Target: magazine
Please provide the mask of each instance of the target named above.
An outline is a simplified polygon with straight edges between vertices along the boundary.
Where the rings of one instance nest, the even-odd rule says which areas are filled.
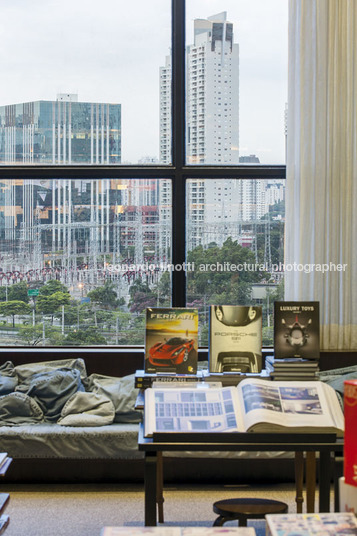
[[[270,514],[266,515],[266,536],[316,536],[320,535],[327,536],[346,536],[357,535],[357,522],[353,513],[314,513],[312,514],[282,514],[276,515]]]
[[[194,374],[197,372],[198,350],[198,311],[195,309],[181,308],[147,308],[146,313],[145,367],[145,372],[150,373],[159,372],[163,373],[172,372],[182,374]]]
[[[181,389],[149,388],[145,392],[144,433],[147,438],[156,432],[256,432],[333,433],[343,437],[344,417],[336,393],[332,387],[320,381],[302,382],[274,382],[256,379],[245,379],[236,386],[206,389]]]
[[[131,527],[106,527],[102,529],[101,536],[140,536],[143,534],[151,534],[159,536],[213,536],[223,534],[226,536],[255,536],[255,529],[251,527],[172,527],[168,526],[162,527]]]
[[[236,306],[210,306],[209,354],[209,371],[216,373],[232,372],[241,373],[260,373],[262,366],[262,307]]]
[[[281,302],[279,301],[274,303],[274,345],[275,359],[290,358],[319,359],[320,351],[320,346],[319,333],[320,329],[319,316],[319,302]]]

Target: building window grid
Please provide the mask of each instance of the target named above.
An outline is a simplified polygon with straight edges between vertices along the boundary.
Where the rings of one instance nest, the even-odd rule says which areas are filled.
[[[216,180],[235,179],[252,180],[285,179],[286,173],[286,165],[257,165],[251,166],[233,165],[186,165],[185,121],[183,112],[185,105],[185,0],[172,0],[172,89],[171,102],[172,114],[171,137],[172,165],[129,166],[96,164],[90,165],[49,165],[45,166],[39,165],[0,165],[0,179],[19,179],[30,180],[35,178],[40,179],[76,179],[97,180],[102,178],[131,179],[145,180],[154,178],[162,181],[171,180],[175,195],[172,195],[172,262],[181,264],[185,261],[186,253],[185,245],[186,225],[186,206],[185,199],[189,189],[185,186],[189,179],[197,179],[198,186],[203,185],[203,180]],[[186,306],[185,277],[184,271],[172,272],[172,306]],[[196,53],[197,60],[194,69],[196,77],[204,79],[203,47],[198,47]],[[203,90],[202,81],[198,79],[199,95]],[[162,71],[161,78],[167,79],[166,73]],[[202,116],[204,110],[199,110],[199,115]]]

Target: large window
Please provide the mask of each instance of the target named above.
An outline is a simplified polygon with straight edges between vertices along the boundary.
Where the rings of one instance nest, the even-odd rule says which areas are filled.
[[[0,96],[0,346],[89,346],[112,347],[144,344],[144,312],[147,306],[196,306],[200,312],[200,345],[207,345],[207,306],[214,303],[262,304],[264,317],[264,345],[272,342],[271,323],[272,301],[282,293],[283,279],[278,265],[283,259],[285,166],[269,165],[284,160],[284,89],[278,99],[268,82],[269,76],[285,82],[284,73],[273,74],[277,68],[276,41],[272,43],[271,74],[264,58],[264,67],[253,62],[250,69],[249,57],[260,55],[247,40],[249,20],[259,42],[259,18],[269,26],[263,2],[254,1],[266,15],[250,19],[244,2],[214,1],[208,13],[206,3],[190,0],[185,13],[185,0],[168,1],[134,1],[122,14],[120,4],[106,0],[99,15],[90,2],[82,5],[84,16],[69,21],[65,4],[54,3],[57,19],[43,2],[36,2],[34,18],[37,30],[25,41],[31,44],[21,57],[9,29],[8,41],[9,53],[3,51],[0,62],[4,75]],[[17,23],[17,40],[27,37],[24,14],[14,1],[8,8],[8,27]],[[239,47],[239,73],[233,59],[226,74],[224,54]],[[30,65],[28,55],[36,56],[38,67],[21,73],[28,83],[17,82],[22,65]],[[254,85],[268,100],[245,100]],[[277,1],[273,4],[286,25],[284,2]],[[275,25],[261,34],[263,41],[275,35]],[[62,37],[62,46],[42,46]],[[260,120],[249,126],[249,113]],[[243,271],[232,266],[246,263]],[[172,40],[170,48],[170,19]]]
[[[103,0],[99,3],[93,0],[39,0],[27,3],[20,0],[1,3],[1,26],[2,44],[0,58],[1,75],[0,100],[0,164],[122,164],[157,163],[159,139],[159,68],[170,46],[171,13],[169,0],[132,0],[126,3],[113,0]]]
[[[284,0],[211,0],[187,0],[186,34],[187,86],[186,104],[187,122],[186,128],[187,160],[188,164],[233,165],[254,163],[271,164],[285,163],[284,111],[287,100],[287,32],[288,2]]]
[[[284,179],[210,179],[188,180],[187,187],[187,227],[186,232],[187,270],[187,301],[190,306],[199,308],[200,317],[200,344],[207,345],[208,339],[209,305],[257,305],[263,307],[263,345],[269,345],[273,343],[272,317],[274,300],[283,299],[284,228],[285,210],[284,196],[285,184]]]

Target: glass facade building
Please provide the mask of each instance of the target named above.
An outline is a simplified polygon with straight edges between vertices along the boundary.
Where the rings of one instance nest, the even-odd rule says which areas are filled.
[[[119,164],[121,160],[121,104],[78,102],[76,95],[58,95],[57,101],[39,101],[9,105],[0,107],[0,164],[6,164],[96,164]]]

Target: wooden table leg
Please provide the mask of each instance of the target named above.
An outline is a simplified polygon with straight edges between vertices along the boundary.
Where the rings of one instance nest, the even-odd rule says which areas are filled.
[[[295,475],[296,495],[295,499],[296,505],[296,509],[297,513],[302,513],[303,500],[303,483],[304,461],[304,453],[300,451],[295,452]]]
[[[156,494],[156,499],[158,511],[158,519],[159,523],[164,523],[164,514],[163,505],[164,501],[163,492],[163,454],[161,451],[157,453],[157,471]]]
[[[319,456],[320,465],[319,472],[319,512],[330,512],[330,497],[331,475],[331,456],[330,452],[320,451]]]
[[[313,450],[306,453],[306,495],[307,513],[313,513],[315,509],[315,502],[316,480],[316,454]]]
[[[153,493],[153,490],[156,490],[157,468],[157,452],[145,452],[144,482],[145,504],[145,526],[156,526],[157,519],[156,514],[156,493]]]

